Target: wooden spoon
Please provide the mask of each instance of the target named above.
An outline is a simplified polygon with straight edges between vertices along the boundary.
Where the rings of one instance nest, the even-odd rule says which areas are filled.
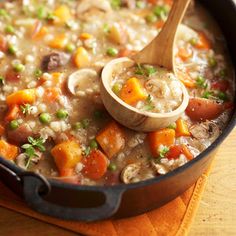
[[[178,27],[181,22],[191,0],[175,0],[168,18],[161,32],[145,48],[132,57],[132,59],[125,57],[113,60],[105,66],[102,72],[101,97],[106,108],[113,118],[123,125],[134,130],[147,132],[156,130],[160,128],[166,127],[177,120],[179,117],[185,110],[188,104],[189,98],[187,90],[184,85],[180,82],[183,94],[182,104],[174,111],[166,113],[158,113],[141,111],[127,104],[113,93],[111,87],[111,83],[115,74],[119,74],[124,68],[128,68],[133,66],[137,63],[144,64],[150,64],[165,67],[166,69],[175,73],[174,68],[174,48],[176,35]]]

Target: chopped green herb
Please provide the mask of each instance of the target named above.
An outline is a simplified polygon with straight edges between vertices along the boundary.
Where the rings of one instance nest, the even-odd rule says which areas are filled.
[[[117,167],[115,163],[110,163],[108,167],[108,170],[112,171],[116,171],[117,169]]]
[[[120,95],[119,94],[122,88],[122,85],[118,83],[115,83],[112,88],[112,90],[116,95]]]
[[[121,5],[121,0],[110,0],[111,5],[113,9],[117,10],[120,9]]]
[[[78,130],[84,127],[82,126],[81,122],[77,122],[73,125],[73,129]]]
[[[36,69],[34,73],[35,77],[39,78],[39,76],[40,78],[43,74],[42,70],[38,69]]]
[[[12,120],[9,124],[10,129],[13,130],[17,129],[19,127],[19,123],[18,120]]]
[[[151,66],[144,66],[146,73],[148,77],[156,73],[157,71],[157,69],[155,67]]]
[[[152,66],[148,65],[143,65],[137,64],[135,71],[135,74],[139,75],[143,75],[147,77],[149,77],[157,72],[156,68]]]
[[[105,33],[109,33],[109,29],[110,31],[109,26],[106,22],[103,26],[103,32]]]
[[[88,128],[90,123],[89,119],[86,118],[82,120],[81,121],[82,128],[86,129],[87,128]]]
[[[152,98],[150,94],[149,94],[145,102],[145,104],[143,108],[143,110],[148,111],[150,111],[154,109],[155,107],[153,103],[152,102]]]
[[[48,17],[48,14],[46,9],[44,9],[46,8],[42,6],[37,9],[37,13],[35,14],[37,14],[37,18],[42,19],[44,19]]]
[[[207,86],[206,79],[204,77],[200,76],[198,76],[196,80],[196,84],[198,87],[206,89],[208,85]]]
[[[18,63],[18,64],[13,65],[14,70],[17,72],[23,72],[25,70],[25,66],[22,64]]]
[[[92,140],[91,140],[89,145],[91,149],[97,149],[98,148],[98,144],[96,140],[94,139]]]
[[[5,84],[5,80],[4,77],[0,76],[0,85],[4,85]]]
[[[162,158],[164,158],[167,153],[169,152],[169,148],[166,146],[165,145],[159,153],[159,156]]]
[[[46,20],[51,21],[55,20],[55,15],[54,17],[53,13],[48,13],[47,18],[46,16]],[[68,24],[67,25],[68,27]]]
[[[173,129],[175,130],[176,128],[176,123],[173,123],[171,124],[166,128]]]
[[[24,152],[28,158],[28,159],[25,165],[26,169],[28,168],[31,162],[33,157],[38,157],[38,154],[37,156],[35,148],[42,152],[44,152],[46,150],[43,144],[45,143],[45,140],[41,137],[37,139],[31,138],[33,137],[28,137],[28,142],[30,143],[27,143],[21,146],[22,149],[25,149],[25,152]]]
[[[83,155],[88,156],[90,154],[91,150],[91,148],[90,147],[86,147],[83,152]]]
[[[108,48],[106,53],[107,53],[108,56],[112,56],[113,57],[117,55],[118,55],[118,50],[115,48]]]
[[[202,96],[202,98],[204,98],[208,99],[214,95],[215,94],[211,91],[205,91]]]
[[[146,5],[145,1],[136,1],[136,7],[141,9],[145,7]]]
[[[208,65],[213,68],[217,66],[217,62],[215,58],[214,57],[210,57],[208,60]]]
[[[13,26],[11,25],[7,25],[5,28],[5,32],[10,34],[14,34],[15,30]]]
[[[153,11],[154,14],[159,18],[163,20],[165,20],[167,17],[169,10],[170,10],[168,6],[166,5],[162,6],[156,6]]]
[[[57,118],[60,119],[66,119],[68,116],[68,112],[66,110],[62,109],[61,109],[57,111],[56,114]]]
[[[26,105],[21,105],[20,108],[23,114],[25,115],[29,115],[31,111],[32,107],[30,104],[24,104]]]
[[[228,99],[228,97],[226,93],[219,91],[218,95],[217,95],[219,99],[223,101],[227,101]]]
[[[50,123],[51,119],[51,115],[48,113],[41,113],[39,117],[39,119],[41,123],[46,124]]]
[[[145,18],[148,23],[152,23],[156,22],[158,18],[157,17],[155,14],[150,14],[145,17]]]

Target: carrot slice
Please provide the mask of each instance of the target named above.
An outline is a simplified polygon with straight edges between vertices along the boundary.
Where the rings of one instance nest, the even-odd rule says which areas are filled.
[[[20,90],[11,94],[8,97],[7,95],[6,102],[8,106],[9,106],[17,104],[19,105],[23,104],[27,104],[27,103],[31,104],[35,102],[36,98],[35,89],[26,89],[24,90]]]
[[[41,21],[36,21],[33,27],[32,34],[32,39],[36,39],[37,40],[43,38],[48,32],[48,28],[44,26],[43,26]]]
[[[142,86],[137,78],[133,77],[129,79],[128,79],[122,88],[120,92],[120,98],[126,103],[132,105],[136,104],[137,102],[141,100],[145,100],[147,97],[147,95],[142,87]]]
[[[92,150],[88,157],[83,158],[82,163],[84,166],[82,173],[87,177],[94,180],[97,180],[103,177],[107,170],[108,162],[107,158],[106,157],[101,151],[97,150]]]
[[[0,156],[5,158],[9,160],[15,160],[15,159],[17,156],[19,152],[19,150],[17,146],[10,144],[7,142],[3,140],[0,140]]]
[[[161,129],[157,131],[149,133],[148,136],[148,140],[151,152],[154,157],[157,157],[159,153],[158,150],[160,146],[161,145],[169,147],[170,146],[174,144],[175,140],[175,130],[167,128],[163,129]]]
[[[113,121],[114,122],[110,122],[96,137],[96,139],[97,141],[104,151],[108,158],[112,158],[115,155],[124,147],[125,143],[125,137],[122,130],[117,123]]]
[[[195,45],[193,46],[199,49],[208,50],[211,48],[211,43],[207,37],[203,32],[199,32],[198,35],[198,39]]]
[[[80,162],[82,156],[82,152],[78,143],[73,140],[71,140],[59,144],[55,146],[51,149],[51,153],[53,157],[57,167],[61,175],[65,176],[65,173],[69,173],[66,171],[69,169],[73,169],[78,162]]]
[[[166,155],[167,158],[170,159],[175,159],[180,158],[178,157],[182,154],[186,155],[185,156],[188,160],[192,160],[193,159],[193,155],[190,151],[186,145],[182,144],[180,145],[176,145],[172,146]]]
[[[7,51],[8,45],[7,47],[7,42],[6,38],[2,35],[0,33],[0,51],[5,52]]]
[[[54,39],[49,42],[49,46],[52,48],[59,49],[63,49],[66,45],[68,41],[68,39],[65,34],[60,34],[62,35],[55,36]]]
[[[156,25],[157,29],[159,29],[163,28],[163,27],[165,23],[166,22],[162,20],[158,20],[160,21],[157,21]]]
[[[8,110],[7,114],[5,118],[5,121],[11,121],[17,118],[20,112],[20,110],[19,105],[15,104],[11,106],[10,106]]]
[[[191,135],[188,129],[188,127],[186,121],[181,118],[179,118],[176,122],[176,137],[185,136],[189,136]]]

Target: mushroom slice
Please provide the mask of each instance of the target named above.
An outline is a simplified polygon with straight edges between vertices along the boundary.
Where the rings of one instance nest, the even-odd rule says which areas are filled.
[[[96,71],[92,69],[80,69],[70,75],[68,79],[67,85],[69,90],[73,95],[77,95],[77,91],[84,91],[89,88],[93,88],[96,83],[98,86],[98,75]]]
[[[214,122],[210,121],[207,121],[203,122],[196,124],[191,127],[190,128],[190,132],[193,136],[194,138],[202,140],[200,139],[203,139],[210,140],[211,142],[215,141],[215,140],[220,134],[220,130],[218,126]]]
[[[97,1],[91,0],[83,0],[81,1],[80,1],[77,7],[77,12],[79,13],[83,13],[93,8],[96,8],[105,12],[108,12],[112,10],[111,7],[110,2],[107,0],[95,0]]]
[[[125,184],[132,183],[132,181],[139,173],[141,169],[141,164],[139,163],[128,164],[122,171],[121,174],[121,179]]]
[[[155,162],[156,161],[151,161],[151,165],[155,171],[159,174],[163,175],[169,172],[169,169],[167,168],[163,165]]]

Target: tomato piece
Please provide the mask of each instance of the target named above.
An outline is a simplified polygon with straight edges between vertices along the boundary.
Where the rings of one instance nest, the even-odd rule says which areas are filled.
[[[189,102],[188,106],[186,110],[186,114],[193,120],[196,121],[200,121],[211,120],[216,118],[226,110],[230,108],[232,108],[233,103],[219,103],[216,101],[203,98],[191,98],[189,101]]]
[[[193,159],[193,155],[189,150],[186,145],[182,144],[183,145],[175,145],[171,147],[169,151],[166,155],[167,158],[170,159],[175,159],[180,158],[178,157],[182,154],[184,154],[187,159],[189,160]]]
[[[218,80],[220,81],[216,81],[211,84],[211,87],[216,90],[220,90],[220,91],[224,92],[228,90],[230,85],[229,81],[225,80]]]

